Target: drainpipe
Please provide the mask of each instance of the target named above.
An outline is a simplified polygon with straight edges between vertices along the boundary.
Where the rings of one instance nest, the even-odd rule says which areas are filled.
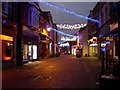
[[[19,66],[23,65],[23,56],[22,43],[22,31],[23,33],[22,28],[22,12],[23,8],[22,10],[22,4],[24,3],[20,2],[18,4],[18,10],[17,23],[17,34],[16,47],[16,64]]]
[[[118,4],[118,47],[119,45],[118,50],[120,50],[120,1],[116,4]],[[119,51],[118,59],[119,67],[120,65],[120,53]]]

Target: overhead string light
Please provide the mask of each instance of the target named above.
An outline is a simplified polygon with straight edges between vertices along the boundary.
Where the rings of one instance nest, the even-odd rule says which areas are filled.
[[[53,28],[50,29],[52,30],[59,33],[59,34],[63,34],[63,35],[71,37],[75,37],[75,35],[68,34],[60,31]],[[77,39],[77,36],[76,37]]]
[[[88,25],[86,24],[76,24],[72,25],[66,24],[57,24],[57,27],[61,29],[65,29],[68,30],[66,29],[71,30],[75,30],[83,28]]]
[[[98,23],[99,21],[95,19],[90,18],[79,14],[69,10],[58,6],[51,3],[46,2],[44,0],[40,0],[40,1],[44,1],[45,3],[42,3],[46,5],[57,9],[67,13],[70,14],[74,15],[80,18],[85,18],[83,19],[89,20],[93,22]]]

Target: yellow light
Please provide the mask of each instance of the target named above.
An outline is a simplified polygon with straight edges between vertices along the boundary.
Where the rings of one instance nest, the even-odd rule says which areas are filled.
[[[48,34],[46,30],[44,28],[42,33],[41,31],[42,34],[48,36]]]
[[[4,35],[1,35],[0,33],[0,40],[2,40],[13,41],[13,37],[8,36]]]
[[[93,39],[88,40],[91,42],[93,42]]]
[[[97,37],[93,37],[93,39],[97,39]]]

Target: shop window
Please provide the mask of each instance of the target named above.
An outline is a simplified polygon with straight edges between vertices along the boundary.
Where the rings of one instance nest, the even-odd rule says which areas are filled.
[[[10,57],[11,55],[11,46],[7,46],[6,49],[6,57]]]

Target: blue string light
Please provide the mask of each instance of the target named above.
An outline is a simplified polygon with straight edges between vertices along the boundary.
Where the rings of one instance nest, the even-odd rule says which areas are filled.
[[[72,38],[77,38],[75,39],[79,38],[79,36],[71,35],[72,34],[67,34],[58,30],[57,30],[53,28],[50,29],[60,34],[62,34],[68,36]],[[65,40],[59,43],[60,44],[61,44],[68,41],[69,40]]]
[[[42,3],[44,4],[51,7],[58,9],[69,14],[70,14],[74,15],[80,18],[85,18],[83,19],[89,20],[93,22],[98,23],[99,21],[85,16],[79,14],[74,12],[61,7],[55,5],[47,2],[44,2],[46,3]],[[44,0],[42,0],[42,1],[43,1]]]
[[[50,29],[52,30],[59,33],[60,34],[62,34],[70,37],[74,37],[75,35],[68,34],[60,31],[53,28]]]

